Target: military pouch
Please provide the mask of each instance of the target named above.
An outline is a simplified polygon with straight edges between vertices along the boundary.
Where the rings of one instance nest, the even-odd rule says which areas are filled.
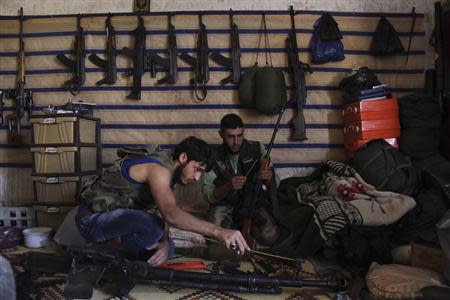
[[[286,102],[287,100],[285,79],[283,73],[273,67],[265,66],[267,67],[257,68],[254,80],[254,87],[255,91],[254,94],[255,108],[260,112],[267,115],[273,115],[278,114]]]
[[[255,108],[255,101],[254,97],[255,87],[255,82],[254,80],[257,68],[258,68],[256,63],[255,65],[247,70],[241,75],[239,85],[239,99],[241,107],[246,108]]]
[[[269,40],[265,17],[264,12],[262,15],[262,25],[264,34],[259,37],[258,48],[255,65],[242,74],[239,83],[239,100],[242,107],[247,108],[255,108],[260,112],[267,115],[274,115],[280,112],[281,109],[287,100],[285,79],[283,73],[272,66],[272,60],[270,50]],[[265,59],[266,60],[265,67],[258,67],[258,56],[262,37],[264,37]]]

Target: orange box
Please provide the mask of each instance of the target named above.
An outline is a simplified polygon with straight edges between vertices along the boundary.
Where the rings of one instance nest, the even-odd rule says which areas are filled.
[[[364,100],[357,102],[345,105],[342,110],[343,120],[345,124],[361,120],[393,119],[398,119],[398,109],[399,111],[398,103],[396,98],[389,98],[391,99],[375,100]]]
[[[344,126],[344,143],[353,143],[359,140],[368,140],[380,138],[394,138],[400,136],[400,123],[398,118],[393,119],[375,120],[361,120],[349,123]]]

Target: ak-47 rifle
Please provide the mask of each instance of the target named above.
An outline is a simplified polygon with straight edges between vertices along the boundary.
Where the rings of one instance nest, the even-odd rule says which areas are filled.
[[[68,273],[67,282],[64,291],[64,296],[71,299],[75,298],[88,299],[92,297],[93,288],[101,282],[112,282],[117,289],[115,297],[126,297],[136,283],[176,286],[203,289],[208,289],[248,293],[278,294],[282,292],[281,287],[318,287],[339,290],[345,289],[347,284],[345,280],[314,280],[280,279],[258,275],[220,274],[214,274],[166,269],[150,267],[146,261],[129,261],[116,251],[107,251],[103,249],[81,248],[70,248],[66,256],[35,252],[27,253],[22,261],[15,263],[23,266],[25,270],[24,275],[30,275],[61,273]]]
[[[446,56],[444,52],[444,46],[443,17],[443,10],[441,4],[438,0],[434,5],[435,11],[434,10],[435,18],[435,26],[433,32],[431,41],[436,55],[435,64],[436,73],[435,78],[435,95],[437,98],[440,105],[442,105],[444,93],[445,80],[445,76]]]
[[[199,13],[199,31],[197,37],[196,57],[195,58],[190,55],[186,53],[181,53],[180,58],[194,68],[194,78],[190,80],[193,85],[196,98],[201,101],[205,100],[207,95],[207,84],[209,80],[209,64],[208,59],[209,53],[208,42],[207,38],[206,27],[202,20],[203,12]],[[199,97],[198,90],[199,88],[202,94]]]
[[[131,49],[125,46],[122,50],[121,53],[133,59],[133,69],[126,74],[128,76],[133,76],[133,84],[131,93],[127,97],[128,99],[141,100],[142,76],[145,72],[150,70],[150,64],[151,60],[146,52],[146,29],[144,25],[144,20],[141,15],[138,15],[138,25],[131,33],[134,37],[134,49]]]
[[[4,119],[3,115],[4,105],[3,99],[4,93],[1,89],[0,91],[0,125],[3,125],[4,123]]]
[[[230,30],[231,52],[231,58],[226,57],[216,52],[210,55],[211,59],[218,64],[227,67],[231,69],[231,74],[227,77],[221,80],[221,84],[224,85],[232,81],[234,84],[238,84],[240,80],[241,67],[240,60],[241,55],[240,48],[239,33],[237,24],[233,21],[233,12],[231,8],[229,14],[230,20]]]
[[[164,77],[158,80],[156,84],[162,84],[166,83],[173,84],[177,82],[178,78],[177,53],[177,43],[176,39],[175,28],[172,22],[172,12],[168,16],[168,41],[167,58],[162,58],[154,52],[149,59],[151,60],[150,64],[151,68],[151,75],[153,78],[156,77],[156,65],[162,66],[168,74]]]
[[[17,72],[16,87],[13,89],[8,89],[5,93],[7,97],[12,99],[15,106],[15,112],[6,115],[5,119],[8,125],[8,143],[16,144],[21,143],[21,126],[20,121],[24,115],[26,109],[29,117],[30,117],[32,110],[33,102],[32,91],[25,92],[25,86],[26,82],[25,77],[25,47],[23,39],[23,23],[24,19],[23,12],[23,8],[20,8],[20,13],[19,20],[20,24],[19,35],[19,50],[17,56]],[[3,107],[3,102],[0,98],[1,105]],[[3,114],[2,116],[2,124],[3,122]]]
[[[68,88],[72,95],[76,95],[80,93],[80,87],[84,84],[85,80],[85,59],[86,53],[85,46],[84,31],[81,25],[81,16],[79,13],[77,16],[77,30],[75,34],[74,44],[72,54],[73,59],[69,59],[62,53],[58,53],[56,57],[63,64],[70,69],[73,75],[72,78],[64,83],[64,87]]]
[[[290,7],[291,28],[286,39],[286,47],[288,55],[288,71],[291,75],[291,80],[294,86],[293,95],[296,100],[297,110],[298,112],[296,116],[292,121],[294,127],[294,131],[291,137],[292,140],[297,141],[302,141],[307,139],[306,135],[305,122],[303,111],[303,106],[306,102],[307,94],[305,76],[305,72],[313,73],[309,65],[300,61],[298,55],[298,49],[295,24],[295,13],[292,5]]]
[[[106,40],[106,51],[105,59],[100,58],[96,54],[92,54],[88,57],[91,62],[101,68],[105,74],[104,78],[96,82],[96,85],[100,85],[107,84],[111,85],[115,84],[117,79],[116,66],[116,58],[118,51],[116,48],[116,40],[114,28],[111,22],[112,15],[113,14],[109,13],[105,22]]]
[[[263,183],[261,180],[257,180],[253,186],[252,193],[251,197],[247,198],[251,201],[244,201],[243,206],[242,204],[241,212],[244,217],[242,224],[242,228],[241,232],[249,247],[253,250],[256,248],[256,240],[251,236],[252,219],[254,211],[259,201],[260,194],[262,187]],[[261,160],[260,167],[258,173],[257,178],[259,178],[262,172],[269,167],[270,163],[270,154],[273,147],[276,135],[278,131],[279,125],[283,114],[288,104],[293,101],[287,101],[284,105],[280,111],[273,131],[271,139],[264,156]],[[252,170],[256,164],[248,170],[246,175],[251,173]]]

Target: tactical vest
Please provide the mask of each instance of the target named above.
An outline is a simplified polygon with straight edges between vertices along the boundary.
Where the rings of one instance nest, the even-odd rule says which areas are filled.
[[[147,182],[137,184],[129,182],[121,173],[121,167],[124,161],[133,159],[137,159],[147,157],[152,157],[161,162],[163,166],[170,170],[172,176],[172,160],[171,151],[164,151],[154,148],[147,148],[131,149],[127,148],[119,150],[118,154],[121,158],[110,167],[103,169],[101,175],[92,177],[86,181],[83,185],[80,196],[81,201],[89,205],[93,211],[98,212],[110,211],[119,208],[130,208],[148,210],[154,208],[155,206],[151,191]]]
[[[233,169],[230,163],[230,153],[226,146],[223,144],[216,149],[215,158],[215,164],[213,165],[213,169],[217,176],[214,182],[215,186],[221,186],[230,181],[231,177],[238,175],[245,176],[251,168],[253,168],[249,175],[247,180],[250,181],[254,180],[260,168],[260,160],[262,155],[260,143],[255,141],[249,141],[244,139],[243,143],[240,149],[238,159],[237,170]],[[246,193],[245,189],[235,193],[231,193],[222,201],[225,203],[234,205],[242,200],[242,194]]]

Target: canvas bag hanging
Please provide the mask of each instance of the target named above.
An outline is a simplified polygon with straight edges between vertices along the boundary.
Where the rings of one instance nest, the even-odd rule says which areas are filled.
[[[256,61],[253,67],[252,67],[242,74],[239,85],[239,98],[241,106],[247,108],[254,108],[263,114],[274,115],[279,112],[287,100],[285,79],[283,73],[273,67],[272,62],[268,37],[265,15],[263,12],[262,19],[264,32],[266,65],[263,67],[258,67],[258,58],[262,34],[258,43],[258,47]]]

